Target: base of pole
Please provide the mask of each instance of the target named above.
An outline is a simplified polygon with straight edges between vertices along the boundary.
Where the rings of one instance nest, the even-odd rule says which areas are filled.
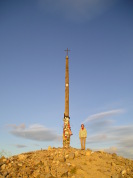
[[[69,119],[70,121],[70,118],[65,116],[63,120],[64,121],[63,134],[63,148],[69,148],[70,146],[70,137],[72,134]]]

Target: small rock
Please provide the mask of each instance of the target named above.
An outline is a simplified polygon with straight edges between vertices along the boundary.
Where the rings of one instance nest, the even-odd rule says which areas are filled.
[[[79,163],[77,166],[77,169],[82,169],[82,167]]]
[[[10,161],[11,160],[7,159],[6,163],[7,165]]]
[[[86,150],[88,151],[86,151],[86,156],[90,156],[91,155],[91,151]]]
[[[24,160],[28,157],[26,155],[20,154],[19,156],[18,154],[18,159],[20,160]]]
[[[5,171],[3,175],[6,177],[8,174],[7,170],[6,173]]]
[[[8,165],[8,168],[11,168],[12,166],[12,164],[10,162]]]
[[[48,151],[52,149],[50,145],[48,148]]]
[[[121,172],[122,176],[126,174],[126,170],[124,170]]]
[[[101,172],[101,169],[97,169],[97,171]]]
[[[38,175],[41,176],[38,178],[45,178],[45,175],[43,174]]]
[[[6,166],[4,163],[1,167],[2,171],[3,170],[7,167]]]
[[[112,178],[119,178],[121,176],[117,175],[113,175],[113,176],[110,177]]]
[[[0,159],[0,161],[4,161],[2,160],[6,158],[4,157],[3,155]]]
[[[33,175],[35,178],[39,178],[40,176],[39,170],[35,170],[33,173]]]
[[[71,166],[71,163],[65,163],[69,166]]]
[[[42,164],[43,163],[45,167],[46,165],[47,167],[48,163],[46,160],[42,160]]]
[[[113,162],[111,162],[111,166],[115,166],[117,165]]]
[[[45,168],[45,172],[48,173],[50,172],[50,170],[49,166],[46,166]]]
[[[69,155],[65,155],[65,159],[68,159],[69,157]]]
[[[55,158],[52,156],[51,155],[49,159],[52,160]]]
[[[60,163],[61,162],[65,162],[65,158],[66,157],[62,156],[60,157],[59,158]]]
[[[21,167],[22,167],[22,163],[18,163],[18,166]]]
[[[4,164],[7,160],[5,157],[3,160]]]
[[[38,166],[39,165],[43,162],[40,162],[40,160],[35,160],[34,165]]]
[[[114,153],[113,152],[112,157],[117,157],[117,155],[118,154]]]
[[[75,175],[74,175],[70,178],[81,178],[79,176]]]
[[[51,172],[52,176],[57,177],[56,174],[57,176],[57,171],[55,166],[52,166],[51,168]]]
[[[74,159],[75,155],[72,151],[70,154],[69,152],[69,159]]]
[[[0,162],[0,167],[4,164],[1,160]]]
[[[77,150],[75,153],[75,157],[77,158],[79,156],[79,152]]]
[[[57,170],[57,177],[69,176],[68,175],[68,169],[64,167],[58,167]]]
[[[49,173],[45,175],[45,178],[53,178],[53,176]]]
[[[83,149],[80,154],[85,156],[86,154],[86,153]]]

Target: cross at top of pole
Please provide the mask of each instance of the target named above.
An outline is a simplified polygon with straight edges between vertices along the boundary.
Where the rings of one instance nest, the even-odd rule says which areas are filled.
[[[66,50],[63,50],[67,52],[67,56],[68,56],[68,52],[71,51],[67,48]]]

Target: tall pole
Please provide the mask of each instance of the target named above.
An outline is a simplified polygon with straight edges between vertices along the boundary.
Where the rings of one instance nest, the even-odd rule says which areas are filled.
[[[71,51],[67,49],[69,48],[66,49],[68,50],[64,50],[67,52],[66,58],[66,62],[65,77],[65,108],[64,117],[63,122],[64,120],[63,135],[63,147],[68,148],[70,145],[70,137],[72,134],[70,124],[69,109],[69,62],[68,51]]]

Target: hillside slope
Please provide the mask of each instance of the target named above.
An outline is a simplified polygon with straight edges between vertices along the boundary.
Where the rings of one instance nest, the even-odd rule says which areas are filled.
[[[93,152],[89,149],[85,150],[81,150],[73,148],[66,149],[60,148],[50,148],[49,146],[48,150],[41,150],[22,154],[8,158],[3,158],[5,157],[0,158],[0,178],[37,178],[52,178],[56,177],[85,178],[118,178],[122,177],[129,178],[133,178],[133,161],[116,155],[117,154],[111,154],[104,152],[96,151],[98,152]]]

